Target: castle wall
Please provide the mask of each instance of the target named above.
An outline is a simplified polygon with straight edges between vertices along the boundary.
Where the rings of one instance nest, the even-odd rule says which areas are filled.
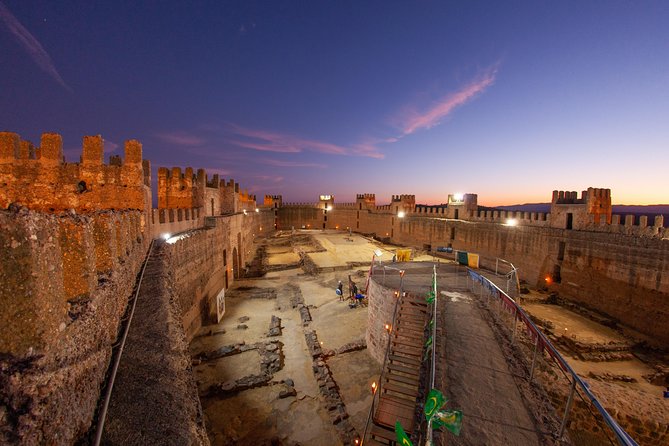
[[[669,343],[669,326],[661,323],[669,316],[669,230],[663,227],[663,220],[660,216],[651,223],[642,217],[637,224],[632,218],[612,215],[610,224],[606,222],[606,204],[611,194],[605,189],[588,189],[580,200],[575,193],[564,193],[558,198],[561,203],[553,206],[557,214],[503,211],[471,211],[454,219],[454,207],[419,206],[402,218],[396,215],[394,205],[370,207],[364,198],[372,194],[359,196],[357,206],[337,205],[327,215],[326,228],[345,230],[349,227],[356,232],[389,239],[395,243],[434,250],[442,246],[479,253],[481,266],[494,270],[496,257],[511,261],[519,271],[520,278],[537,287],[546,286],[545,277],[551,277],[550,288],[565,298],[602,312],[664,343]],[[283,206],[278,212],[279,228],[306,227],[319,229],[323,227],[324,212],[313,204]],[[605,199],[599,222],[595,222],[593,215],[586,207],[600,198]],[[574,230],[563,229],[567,214],[560,212],[572,209]],[[508,225],[509,220],[515,220],[516,226]]]
[[[0,281],[0,306],[4,309],[0,314],[0,396],[6,411],[0,421],[0,443],[43,444],[72,444],[88,430],[98,401],[101,384],[104,378],[121,316],[125,308],[147,248],[147,241],[141,232],[142,211],[98,211],[85,216],[69,214],[55,215],[21,209],[13,211],[0,211]]]
[[[122,163],[119,157],[113,157],[111,164],[103,164],[103,140],[101,136],[84,136],[82,159],[80,163],[67,163],[63,162],[62,137],[54,133],[43,133],[41,140],[41,147],[35,149],[28,141],[21,141],[17,134],[8,132],[0,132],[0,184],[4,184],[0,191],[0,209],[5,209],[12,203],[30,208],[49,212],[73,209],[79,212],[100,209],[144,209],[147,205],[144,200],[144,185],[150,181],[150,167],[148,162],[142,163],[142,145],[135,140],[125,141],[125,158]]]
[[[186,336],[190,340],[202,325],[214,321],[216,317],[216,297],[222,289],[230,286],[239,275],[244,273],[244,267],[253,257],[252,240],[263,231],[271,230],[274,218],[272,211],[240,213],[232,215],[215,217],[210,227],[191,230],[168,239],[164,249],[169,253],[169,268],[174,274],[178,299],[183,312],[183,324]],[[239,255],[236,261],[233,257],[235,252]],[[235,261],[239,266],[234,270]]]

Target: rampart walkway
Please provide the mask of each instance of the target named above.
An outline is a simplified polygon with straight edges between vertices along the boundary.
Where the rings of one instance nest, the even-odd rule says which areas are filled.
[[[489,326],[482,317],[471,296],[465,293],[443,291],[440,297],[445,301],[444,328],[446,334],[446,356],[445,360],[448,385],[444,393],[449,399],[449,406],[460,408],[465,415],[466,422],[459,437],[449,436],[448,446],[484,444],[504,444],[527,445],[540,444],[539,438],[509,369],[503,353]]]

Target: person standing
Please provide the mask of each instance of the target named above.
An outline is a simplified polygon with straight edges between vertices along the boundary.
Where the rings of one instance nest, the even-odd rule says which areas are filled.
[[[343,295],[343,285],[341,281],[338,281],[338,285],[337,288],[340,302],[344,300]]]

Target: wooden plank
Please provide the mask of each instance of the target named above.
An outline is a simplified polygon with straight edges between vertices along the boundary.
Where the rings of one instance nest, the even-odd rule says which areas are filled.
[[[416,388],[409,388],[405,386],[400,384],[390,383],[386,383],[381,387],[385,391],[390,391],[398,393],[411,397],[412,401],[415,401],[416,397],[417,397],[418,393]]]
[[[396,326],[396,328],[406,328],[417,331],[418,332],[423,332],[425,328],[425,324],[418,324],[410,321],[402,320],[398,320]]]
[[[416,316],[409,314],[404,313],[400,313],[397,318],[398,321],[403,321],[410,322],[416,324],[423,324],[426,322],[426,318],[421,316]]]
[[[414,357],[422,357],[423,351],[422,347],[417,346],[407,347],[409,346],[395,345],[397,346],[392,346],[391,350],[392,354],[399,353],[407,356]]]
[[[374,439],[380,439],[388,441],[383,443],[379,442],[379,444],[390,444],[396,442],[396,435],[394,429],[388,429],[384,427],[372,424],[370,431],[370,436]],[[371,444],[371,443],[365,440],[365,444]]]
[[[400,375],[396,373],[386,373],[384,376],[384,380],[391,382],[401,382],[405,384],[412,385],[417,387],[420,383],[418,377],[409,377],[404,375]]]
[[[392,362],[394,363],[399,362],[406,365],[412,365],[418,368],[421,364],[421,361],[403,356],[397,355],[389,355],[388,359]]]
[[[420,348],[422,349],[423,344],[422,340],[419,340],[411,341],[405,338],[398,337],[394,337],[390,342],[394,345],[400,345],[404,346]]]
[[[384,426],[394,429],[396,421],[399,421],[407,434],[412,433],[414,428],[414,407],[412,406],[407,407],[397,403],[388,398],[380,397],[376,412],[373,419],[375,423]]]
[[[399,328],[399,327],[395,329],[396,337],[398,339],[405,339],[411,342],[418,342],[422,343],[424,338],[423,334],[406,328]]]
[[[404,373],[411,376],[419,377],[419,370],[416,370],[416,368],[404,366],[397,364],[387,364],[386,369],[393,371]]]

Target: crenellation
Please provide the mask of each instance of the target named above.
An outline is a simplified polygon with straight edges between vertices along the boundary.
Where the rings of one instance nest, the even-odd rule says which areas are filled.
[[[63,161],[62,136],[55,133],[43,133],[41,137],[40,148],[41,146],[41,162],[45,164],[61,164]]]
[[[103,164],[103,140],[100,134],[95,136],[83,136],[83,148],[81,160],[81,163],[88,166],[99,166]]]
[[[642,216],[640,216],[639,219],[638,226],[641,228],[646,228],[648,225],[648,217],[644,215]]]
[[[84,212],[107,209],[148,209],[148,204],[144,198],[144,180],[141,166],[134,164],[122,164],[117,158],[113,158],[108,165],[103,164],[103,141],[101,135],[83,137],[82,154],[78,163],[65,163],[62,157],[62,138],[56,133],[44,133],[41,138],[42,147],[36,148],[28,141],[21,141],[17,134],[6,132],[0,134],[0,144],[4,158],[0,157],[0,177],[7,187],[0,190],[0,208],[5,208],[12,202],[35,210],[58,212],[68,209]],[[138,153],[141,158],[141,144]]]
[[[15,159],[19,158],[20,150],[20,139],[18,134],[10,132],[0,132],[0,164],[8,164],[13,163]]]

